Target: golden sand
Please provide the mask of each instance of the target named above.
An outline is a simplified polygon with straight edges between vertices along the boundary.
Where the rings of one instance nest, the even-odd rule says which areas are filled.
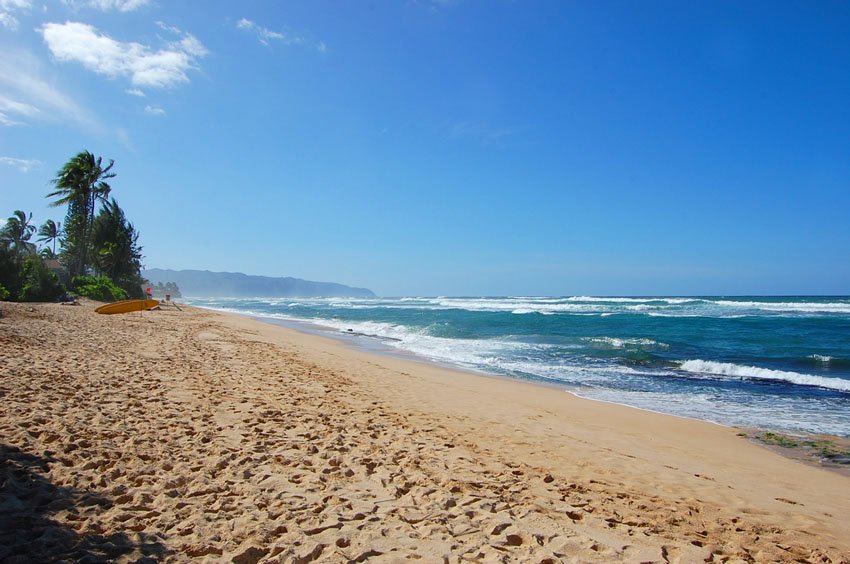
[[[27,562],[54,559],[273,562],[392,562],[415,558],[425,562],[555,562],[850,561],[850,478],[782,457],[736,436],[734,429],[576,398],[558,390],[355,351],[338,342],[243,318],[190,308],[100,317],[90,301],[80,306],[0,304],[0,562]]]

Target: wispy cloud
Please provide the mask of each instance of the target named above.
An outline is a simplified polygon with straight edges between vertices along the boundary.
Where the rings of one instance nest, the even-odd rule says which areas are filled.
[[[15,31],[19,28],[19,23],[17,19],[13,14],[17,11],[28,11],[31,7],[31,0],[0,0],[0,25],[11,31]]]
[[[145,93],[141,90],[137,88],[132,88],[125,90],[126,93],[137,97],[146,97]]]
[[[162,21],[158,19],[155,23],[159,28],[165,31],[175,34],[181,34],[182,30],[178,27],[169,25]]]
[[[296,37],[286,37],[283,33],[271,30],[259,25],[252,21],[242,17],[236,24],[237,29],[244,30],[255,34],[260,42],[265,45],[269,45],[271,41],[282,41],[286,40],[286,43],[300,43],[302,38]]]
[[[10,14],[4,12],[0,12],[0,26],[4,27],[12,31],[16,31],[18,28],[18,22],[16,18]]]
[[[242,18],[236,22],[236,28],[254,35],[261,44],[269,46],[273,42],[279,42],[286,45],[299,45],[311,47],[323,53],[327,52],[327,45],[323,42],[310,40],[304,35],[287,31],[276,31],[260,25],[253,21],[246,18]]]
[[[4,156],[0,156],[0,164],[11,166],[17,168],[20,172],[25,173],[29,172],[31,169],[39,167],[43,162],[33,159],[22,159]]]
[[[111,78],[128,77],[133,87],[166,88],[189,82],[188,71],[197,67],[197,60],[209,53],[202,43],[191,34],[185,33],[179,41],[168,42],[165,47],[158,50],[136,42],[121,42],[101,33],[91,25],[78,22],[46,23],[40,29],[45,42],[53,55],[58,61],[79,63],[91,71]]]
[[[39,112],[38,108],[26,103],[12,99],[0,94],[0,125],[8,126],[21,125],[25,122],[17,121],[24,118],[31,118],[36,116]]]
[[[36,121],[70,121],[89,128],[100,128],[98,122],[90,112],[76,102],[58,86],[48,81],[45,77],[40,60],[27,50],[11,50],[0,57],[0,122],[4,125],[19,125],[32,123]]]
[[[169,25],[162,21],[157,21],[156,24],[159,28],[172,34],[183,37],[178,41],[171,41],[167,43],[172,47],[176,48],[196,57],[200,58],[205,56],[210,53],[203,44],[195,37],[189,33],[185,33],[178,27]]]
[[[72,8],[77,9],[84,7],[92,8],[106,12],[111,11],[130,12],[149,4],[151,0],[62,0],[64,4]]]
[[[163,108],[159,106],[147,105],[144,109],[145,113],[156,116],[165,116],[166,112]]]

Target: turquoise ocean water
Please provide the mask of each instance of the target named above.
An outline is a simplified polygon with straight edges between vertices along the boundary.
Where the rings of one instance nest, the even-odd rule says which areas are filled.
[[[826,433],[850,437],[850,297],[599,297],[575,296],[558,298],[539,297],[336,299],[255,298],[251,299],[193,298],[185,300],[193,305],[252,315],[272,321],[309,322],[348,336],[355,344],[414,354],[440,363],[517,378],[550,383],[585,397],[726,424],[794,432]]]

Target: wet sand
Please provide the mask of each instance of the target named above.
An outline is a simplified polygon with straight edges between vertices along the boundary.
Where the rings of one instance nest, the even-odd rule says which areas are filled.
[[[789,459],[737,437],[734,429],[577,398],[553,389],[353,350],[341,342],[245,318],[190,308],[113,316],[96,315],[92,301],[79,306],[0,304],[0,562],[69,559],[268,562],[353,561],[498,561],[553,562],[850,561],[850,478]]]

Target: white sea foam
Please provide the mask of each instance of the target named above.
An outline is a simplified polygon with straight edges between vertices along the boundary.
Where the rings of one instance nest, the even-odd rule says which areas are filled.
[[[841,313],[850,314],[850,303],[842,302],[820,303],[822,302],[772,302],[750,301],[724,300],[717,300],[710,303],[726,307],[751,309],[774,312],[805,313]]]
[[[595,313],[604,311],[604,307],[592,304],[579,304],[553,300],[523,301],[512,299],[440,299],[434,304],[446,309],[460,309],[470,311],[497,312],[515,312],[519,310],[523,313],[568,313],[572,312],[583,313]]]
[[[656,346],[660,348],[667,348],[667,345],[648,338],[628,338],[606,337],[593,337],[585,339],[585,340],[592,343],[604,345],[614,348],[620,349],[629,346],[640,346],[651,347]]]
[[[573,296],[566,299],[572,302],[583,302],[620,303],[638,303],[640,304],[654,302],[659,302],[676,305],[685,303],[703,301],[697,298],[673,297],[647,297],[643,298],[623,297],[604,297],[582,296]]]
[[[825,355],[815,354],[813,354],[808,357],[818,362],[824,364],[829,364],[833,359],[833,357]]]
[[[474,299],[455,299],[439,299],[433,302],[434,306],[447,309],[460,309],[470,311],[497,312],[508,311],[515,313],[534,313],[553,314],[557,313],[576,314],[592,314],[634,312],[665,310],[673,306],[666,303],[648,303],[616,302],[610,302],[596,301],[585,303],[568,299],[532,299],[521,300],[513,298],[497,299],[478,298]]]
[[[816,302],[812,301],[784,302],[676,297],[609,297],[573,296],[564,298],[542,297],[502,297],[494,298],[480,297],[458,298],[441,297],[437,298],[412,297],[400,298],[319,298],[299,299],[293,303],[292,298],[248,298],[232,300],[207,300],[207,304],[234,303],[258,303],[272,306],[333,308],[344,309],[396,309],[429,310],[454,309],[476,312],[506,312],[518,314],[529,314],[608,315],[622,313],[641,314],[656,317],[715,317],[732,318],[763,314],[788,315],[850,314],[850,301]]]
[[[536,345],[509,341],[482,339],[458,339],[428,335],[425,328],[418,329],[388,323],[365,321],[361,322],[321,319],[308,320],[309,321],[345,332],[353,332],[388,339],[386,345],[428,358],[435,361],[455,364],[470,368],[480,369],[498,367],[500,359],[514,351],[527,350],[539,350],[550,346],[545,344]]]
[[[697,359],[682,362],[680,366],[681,370],[691,373],[717,375],[738,378],[782,381],[805,386],[814,386],[842,391],[850,392],[850,380],[817,376],[787,371],[775,370],[751,366],[701,360]]]
[[[726,425],[783,430],[790,432],[801,432],[831,434],[850,436],[850,419],[838,409],[824,410],[821,402],[810,398],[763,396],[749,396],[736,398],[732,401],[719,401],[715,393],[696,392],[684,394],[661,391],[649,391],[633,392],[602,387],[579,390],[574,393],[583,397],[632,406],[653,411],[700,419]],[[728,394],[736,394],[731,389]]]
[[[562,359],[556,363],[549,360],[533,360],[536,355],[551,350],[555,345],[538,344],[492,339],[457,339],[429,335],[426,328],[415,328],[383,322],[363,321],[359,322],[322,319],[302,319],[305,321],[336,329],[344,333],[353,333],[373,336],[386,339],[385,345],[435,361],[473,369],[505,374],[515,374],[520,373],[544,379],[566,383],[603,386],[613,378],[624,378],[646,376],[674,376],[670,371],[637,370],[631,367],[607,364],[590,365],[584,360]],[[632,342],[656,342],[648,339],[636,339]]]

